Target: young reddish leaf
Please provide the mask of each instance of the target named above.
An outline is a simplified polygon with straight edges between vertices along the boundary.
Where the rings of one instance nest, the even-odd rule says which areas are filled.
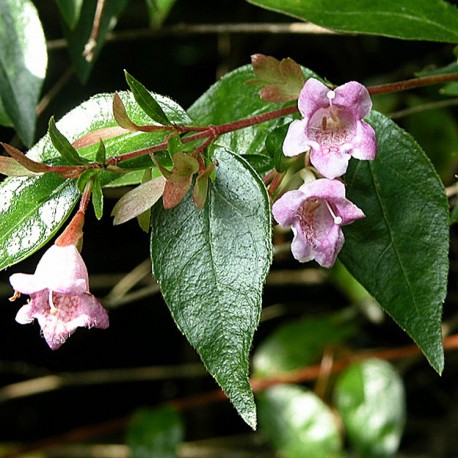
[[[71,144],[76,149],[86,147],[94,144],[100,141],[104,141],[109,139],[118,137],[126,134],[130,132],[130,131],[126,129],[119,126],[114,126],[112,127],[108,127],[95,130],[79,138]]]
[[[147,210],[159,200],[163,193],[166,181],[162,175],[138,186],[124,195],[115,205],[111,214],[114,218],[113,224],[118,225],[128,221],[138,216]]]
[[[276,103],[282,103],[298,99],[299,94],[306,80],[301,68],[293,59],[289,58],[282,59],[281,61],[273,57],[255,53],[252,57],[253,70],[258,79],[249,81],[245,84],[259,85],[266,86],[260,91],[260,95],[263,100]]]
[[[163,205],[165,209],[170,209],[176,207],[183,199],[186,195],[188,191],[191,186],[192,180],[192,175],[185,175],[178,173],[173,173],[167,181],[165,185],[163,197]]]
[[[31,171],[21,164],[16,160],[11,157],[0,156],[0,174],[8,176],[30,176],[38,174],[35,172]]]
[[[130,131],[134,131],[138,130],[138,126],[132,122],[128,115],[124,104],[118,93],[119,92],[115,92],[113,98],[113,113],[117,123],[123,128]]]
[[[11,157],[28,170],[35,173],[43,173],[49,171],[49,166],[32,160],[19,150],[8,144],[0,142],[0,144],[7,152]]]

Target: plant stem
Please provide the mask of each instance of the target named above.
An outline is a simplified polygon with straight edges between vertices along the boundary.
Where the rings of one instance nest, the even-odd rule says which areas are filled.
[[[206,129],[192,135],[182,138],[182,143],[188,143],[203,139],[212,138],[216,138],[221,135],[244,128],[296,113],[298,109],[296,105],[276,110],[241,120],[224,124],[214,126],[210,126]],[[108,159],[106,165],[117,165],[119,162],[128,160],[143,156],[143,155],[155,153],[167,149],[168,143],[166,142],[159,143],[160,144],[112,157]]]
[[[443,82],[458,81],[458,73],[451,73],[449,74],[444,74],[415,78],[407,80],[368,87],[368,92],[372,95],[395,92],[431,85],[445,83]]]
[[[219,125],[209,126],[205,129],[192,135],[182,138],[182,143],[188,143],[203,139],[215,139],[219,136],[231,132],[297,113],[298,109],[297,105],[290,106],[237,121]],[[388,93],[411,89],[441,83],[458,80],[458,73],[451,73],[417,78],[386,84],[368,87],[368,90],[371,95]],[[115,165],[121,162],[168,149],[167,141],[160,144],[112,157],[108,160],[106,165]]]

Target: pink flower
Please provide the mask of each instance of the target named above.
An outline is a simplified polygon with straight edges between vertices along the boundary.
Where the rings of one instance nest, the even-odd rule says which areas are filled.
[[[331,90],[318,80],[309,78],[301,91],[298,102],[298,108],[304,119],[292,121],[283,144],[283,151],[286,156],[295,156],[310,149],[310,161],[320,174],[328,178],[334,178],[342,175],[346,172],[350,156],[360,159],[373,160],[376,154],[376,144],[375,133],[372,127],[361,120],[368,115],[372,106],[370,96],[366,88],[358,82],[350,82]]]
[[[22,273],[14,274],[10,277],[10,283],[17,292],[30,295],[30,300],[17,312],[16,321],[22,324],[29,324],[36,318],[40,325],[44,337],[51,349],[55,350],[61,346],[70,335],[74,333],[77,327],[95,327],[105,329],[109,326],[108,314],[99,302],[89,291],[88,271],[80,254],[74,245],[61,246],[53,245],[44,254],[37,266],[35,273],[31,275]]]
[[[287,192],[278,200],[274,204],[272,208],[273,214],[277,222],[284,226],[291,226],[294,236],[291,247],[293,255],[299,262],[306,262],[314,259],[323,267],[332,267],[344,243],[344,237],[341,227],[365,216],[362,211],[345,197],[345,187],[343,183],[337,180],[323,179],[318,179],[302,186],[297,190]]]

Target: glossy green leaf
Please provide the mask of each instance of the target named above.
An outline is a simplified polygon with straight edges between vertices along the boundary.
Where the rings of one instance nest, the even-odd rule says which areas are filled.
[[[165,406],[152,409],[140,409],[133,415],[128,425],[127,438],[127,443],[130,448],[132,458],[175,458],[177,455],[177,447],[182,441],[184,437],[184,423],[179,413],[174,409]]]
[[[80,16],[83,0],[55,0],[58,6],[61,14],[63,18],[69,27],[71,29],[75,27],[77,23]]]
[[[81,157],[65,136],[60,132],[56,125],[53,117],[50,118],[49,124],[49,128],[48,132],[52,143],[55,148],[68,164],[75,165],[87,164],[87,161]]]
[[[97,37],[94,48],[92,50],[92,58],[88,59],[85,56],[85,49],[90,39],[94,24],[94,19],[97,6],[97,2],[93,0],[84,0],[82,5],[77,24],[71,27],[64,21],[62,25],[65,37],[68,43],[68,51],[79,79],[84,83],[89,77],[95,62],[104,44],[107,33],[111,31],[116,24],[118,18],[123,11],[129,0],[113,0],[105,1],[103,11],[99,25]]]
[[[267,390],[258,397],[259,415],[260,428],[278,451],[283,458],[336,458],[341,456],[340,452],[342,447],[337,423],[330,408],[316,395],[302,387],[291,385],[278,385]]]
[[[362,161],[352,160],[345,178],[348,198],[363,210],[367,217],[344,228],[346,242],[339,257],[351,273],[375,298],[389,315],[409,334],[421,349],[434,369],[441,373],[444,366],[441,325],[442,304],[446,296],[448,267],[449,223],[448,205],[443,185],[430,161],[412,137],[387,118],[379,113],[372,113],[369,119],[377,132],[378,151],[376,161]]]
[[[426,40],[453,43],[458,43],[458,8],[443,0],[384,0],[380,1],[368,0],[340,0],[336,2],[316,0],[248,0],[250,3],[328,28],[342,32],[371,34],[411,40]]]
[[[167,17],[176,1],[177,0],[145,0],[148,8],[150,23],[153,28],[159,28],[164,21]]]
[[[355,363],[344,372],[338,379],[334,394],[335,403],[343,422],[346,434],[352,447],[360,458],[387,458],[393,456],[397,451],[403,431],[405,420],[405,396],[403,382],[401,378],[388,362],[376,359],[371,359],[360,363]]]
[[[65,179],[53,174],[46,174],[29,177],[11,177],[0,183],[0,270],[21,261],[44,245],[59,229],[71,212],[78,200],[79,194],[74,181]],[[112,112],[112,94],[101,94],[90,99],[71,111],[58,122],[56,127],[72,142],[96,130],[117,125]],[[108,139],[104,143],[108,157],[143,148],[163,141],[165,133],[129,133]],[[32,159],[52,164],[64,163],[54,147],[48,134],[27,153]],[[185,112],[174,102],[162,96],[156,96],[170,119],[179,124],[191,122]],[[131,93],[120,93],[134,121],[144,124],[148,119],[147,115],[138,107]],[[96,157],[99,146],[98,141],[93,144],[77,151],[84,157],[93,161]],[[102,172],[100,178],[103,187],[120,176],[107,172]]]
[[[158,103],[155,99],[142,83],[141,83],[126,71],[125,73],[126,80],[136,100],[139,105],[151,119],[161,124],[166,125],[170,125],[170,122],[166,115]]]
[[[96,174],[93,179],[92,192],[92,202],[96,218],[99,220],[102,218],[103,214],[104,200],[100,178],[100,174]]]
[[[28,146],[33,143],[36,117],[35,111],[47,66],[47,55],[45,38],[37,12],[31,0],[5,0],[0,3],[0,97],[7,117],[3,116],[3,121],[10,119],[22,141]]]
[[[276,375],[304,367],[316,362],[326,346],[338,344],[353,334],[356,329],[352,324],[342,323],[337,316],[326,316],[299,320],[281,325],[259,345],[253,357],[254,377],[267,377]]]
[[[260,315],[262,287],[271,261],[271,227],[269,199],[263,184],[256,174],[243,159],[227,150],[220,148],[215,151],[213,160],[217,160],[216,178],[209,186],[206,206],[202,209],[196,209],[190,193],[178,206],[166,211],[160,203],[153,208],[152,223],[151,254],[155,276],[160,284],[163,295],[179,328],[199,353],[206,367],[226,393],[244,420],[254,429],[256,422],[256,412],[248,376],[248,358],[254,332],[258,324]]]
[[[255,87],[244,84],[249,80],[253,80],[255,77],[251,65],[242,67],[226,75],[198,99],[188,110],[189,115],[198,123],[203,125],[220,124],[235,121],[277,109],[281,106],[263,101],[259,96]],[[223,135],[218,138],[218,144],[225,146],[250,160],[250,156],[256,156],[256,162],[252,163],[260,173],[273,167],[272,160],[265,150],[265,140],[268,133],[280,121],[270,121]],[[312,76],[312,72],[306,71],[306,76]],[[260,157],[264,157],[264,161],[259,161]]]

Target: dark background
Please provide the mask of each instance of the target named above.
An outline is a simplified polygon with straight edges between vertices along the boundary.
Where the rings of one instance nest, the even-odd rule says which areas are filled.
[[[280,58],[290,57],[337,84],[356,79],[365,84],[394,81],[411,77],[417,71],[447,64],[453,60],[453,46],[426,42],[408,42],[369,36],[258,34],[168,34],[168,26],[183,23],[290,22],[288,18],[256,8],[243,1],[178,0],[162,30],[153,36],[132,41],[111,41],[106,44],[86,85],[81,85],[74,76],[38,120],[38,137],[45,133],[49,117],[54,114],[57,119],[95,93],[127,89],[123,74],[124,68],[153,91],[169,96],[186,108],[225,72],[250,62],[250,55],[259,52]],[[110,311],[110,328],[104,331],[79,329],[58,351],[51,351],[40,336],[38,325],[21,326],[13,320],[23,299],[11,304],[7,299],[12,292],[7,283],[8,276],[16,271],[32,272],[41,252],[21,264],[0,273],[0,385],[6,385],[33,377],[59,372],[177,364],[198,362],[198,358],[175,326],[163,301],[156,295]],[[214,389],[216,385],[208,376],[184,380],[150,381],[70,387],[34,396],[9,400],[0,404],[0,441],[30,442],[64,433],[70,429],[127,416],[138,407]],[[458,440],[455,432],[458,425],[457,354],[450,352],[447,356],[445,374],[439,378],[422,358],[400,366],[406,385],[409,417],[402,445],[404,456],[452,457],[458,454]],[[89,272],[98,285],[92,292],[103,298],[119,274],[126,273],[148,257],[148,237],[132,222],[113,228],[109,216],[98,222],[89,211],[86,227],[83,253]],[[289,287],[266,286],[264,307],[281,302],[286,305],[284,316],[262,323],[255,339],[255,345],[280,323],[302,315],[337,310],[348,305],[348,299],[326,281],[322,285]],[[185,413],[187,441],[236,434],[248,434],[249,430],[228,403],[219,403],[190,410]],[[380,325],[366,323],[354,345],[366,348],[410,344],[409,339],[388,319]],[[144,1],[131,0],[115,31],[145,28],[148,24]],[[49,41],[61,37],[59,18],[53,1],[35,1]],[[70,64],[66,49],[50,50],[48,71],[43,93],[47,92]],[[456,308],[456,237],[452,234],[452,261],[449,299],[445,305],[445,318],[454,318]],[[297,265],[287,258],[274,263],[273,270],[313,268],[317,266]],[[96,439],[122,443],[124,431],[117,430]],[[403,94],[393,102],[393,109],[403,108],[406,101]],[[108,193],[106,203],[108,216],[115,201]],[[12,131],[2,130],[2,141],[10,141]],[[108,275],[108,280],[101,280],[101,275]],[[383,105],[384,99],[375,102]]]

